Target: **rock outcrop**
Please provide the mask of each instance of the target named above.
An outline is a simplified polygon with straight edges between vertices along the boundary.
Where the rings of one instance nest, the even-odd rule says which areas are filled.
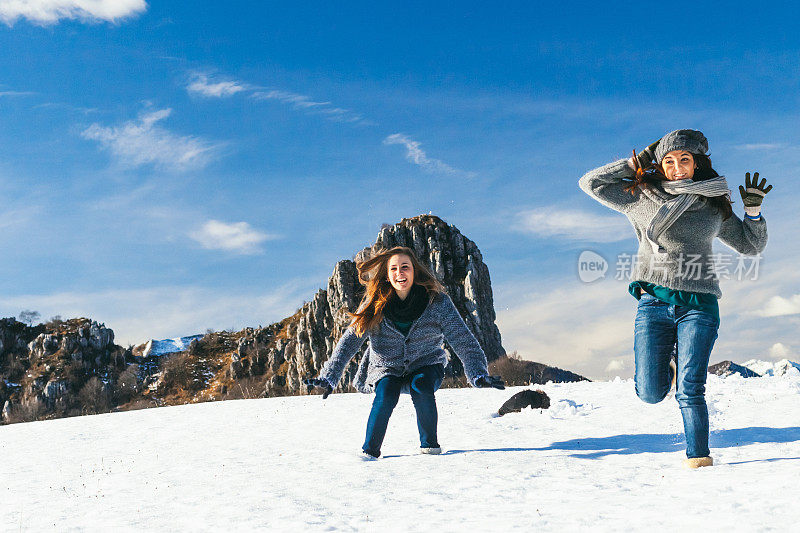
[[[57,320],[31,327],[10,318],[0,319],[0,402],[3,422],[32,420],[54,416],[66,416],[85,412],[84,404],[89,395],[85,386],[92,378],[102,383],[109,393],[110,386],[132,361],[129,352],[114,344],[114,334],[112,330],[97,322],[82,318],[65,321]]]

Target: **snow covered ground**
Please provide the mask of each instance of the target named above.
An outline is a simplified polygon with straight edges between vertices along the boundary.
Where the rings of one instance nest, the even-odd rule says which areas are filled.
[[[551,397],[552,408],[493,417],[492,413],[516,390],[442,390],[438,394],[442,456],[419,456],[415,418],[409,396],[403,396],[391,421],[381,460],[364,463],[357,458],[372,397],[359,394],[333,395],[324,401],[318,396],[220,402],[5,426],[0,428],[0,477],[2,484],[0,527],[4,531],[158,530],[445,531],[480,529],[491,531],[622,531],[626,530],[795,531],[800,519],[800,373],[792,369],[786,375],[747,379],[708,377],[713,453],[718,466],[696,470],[683,469],[682,423],[674,397],[652,407],[636,399],[631,381],[555,384],[542,387]]]

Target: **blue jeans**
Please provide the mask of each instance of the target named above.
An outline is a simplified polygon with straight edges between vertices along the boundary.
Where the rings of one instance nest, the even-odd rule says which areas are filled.
[[[677,374],[676,379],[677,387],[676,398],[681,409],[687,445],[686,455],[690,458],[709,456],[708,438],[709,434],[708,411],[704,395],[709,357],[718,334],[719,320],[708,313],[664,302],[646,293],[642,293],[638,306],[635,322],[634,346],[635,360],[635,383],[637,395],[646,403],[657,403],[664,399],[670,388],[669,363],[671,356],[676,355]]]
[[[401,377],[393,376],[385,376],[378,381],[375,388],[375,395],[367,426],[365,442],[363,448],[365,452],[376,457],[380,456],[380,450],[388,425],[388,421],[398,401],[401,392],[405,391],[409,392],[416,411],[421,447],[439,447],[437,436],[438,416],[434,394],[441,384],[445,371],[440,363],[423,367]]]

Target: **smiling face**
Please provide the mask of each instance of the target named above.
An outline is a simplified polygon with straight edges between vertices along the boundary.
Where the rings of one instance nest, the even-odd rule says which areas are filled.
[[[662,160],[661,165],[667,179],[672,181],[677,180],[693,178],[696,167],[693,155],[689,151],[677,150],[666,154]]]
[[[413,284],[414,278],[414,274],[413,265],[409,256],[405,254],[396,254],[389,258],[387,263],[388,275],[388,280],[400,298],[405,299],[409,292]]]

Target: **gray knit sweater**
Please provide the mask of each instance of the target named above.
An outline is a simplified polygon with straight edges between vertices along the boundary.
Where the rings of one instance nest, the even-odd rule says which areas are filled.
[[[721,293],[712,255],[712,242],[716,236],[725,244],[744,255],[756,255],[763,251],[767,242],[767,226],[763,217],[757,220],[741,219],[734,214],[723,222],[723,215],[703,197],[685,212],[656,240],[666,251],[666,256],[654,255],[644,236],[649,224],[662,204],[674,197],[657,185],[635,191],[633,195],[624,190],[623,178],[633,178],[634,172],[623,159],[592,170],[583,176],[578,183],[581,189],[604,205],[625,214],[633,226],[639,242],[637,265],[634,274],[636,280],[646,281],[673,289],[714,294],[719,298]]]
[[[488,374],[486,357],[481,347],[462,319],[449,296],[440,292],[427,306],[418,319],[413,322],[407,336],[403,335],[385,316],[376,331],[369,331],[358,337],[352,326],[347,329],[336,345],[330,357],[321,370],[320,377],[325,379],[335,388],[345,368],[367,339],[369,343],[353,383],[360,392],[373,392],[376,382],[387,375],[402,376],[424,366],[440,363],[446,366],[447,357],[442,345],[445,338],[461,360],[470,383],[474,386],[477,379]]]

